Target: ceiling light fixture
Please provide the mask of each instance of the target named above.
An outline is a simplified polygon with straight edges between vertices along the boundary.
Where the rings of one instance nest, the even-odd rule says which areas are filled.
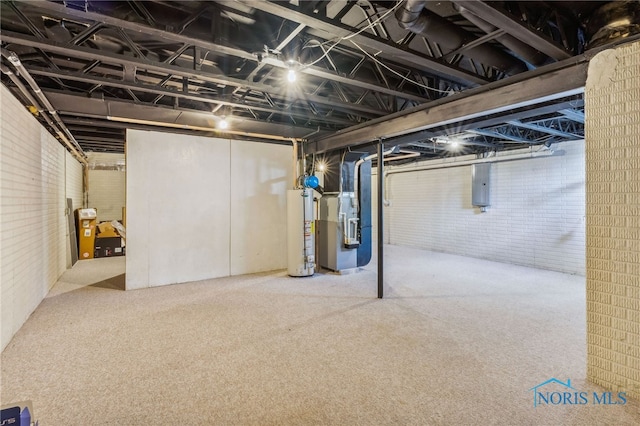
[[[228,128],[229,126],[229,124],[225,117],[222,117],[222,119],[218,121],[217,125],[218,129],[224,130]]]
[[[293,83],[297,80],[297,74],[295,70],[293,69],[289,69],[287,74],[287,78],[288,82]]]

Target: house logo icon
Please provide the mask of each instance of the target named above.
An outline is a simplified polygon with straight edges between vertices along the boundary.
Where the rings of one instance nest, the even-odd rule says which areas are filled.
[[[581,396],[578,392],[573,393],[570,391],[576,391],[576,389],[572,387],[570,379],[567,379],[566,383],[563,382],[555,378],[551,378],[529,389],[529,391],[533,391],[534,401],[534,408],[540,403],[557,405],[560,404],[566,404],[567,395],[572,396],[572,395]],[[543,392],[542,388],[549,385],[554,384],[554,383],[560,385],[561,389],[564,388],[562,392]]]

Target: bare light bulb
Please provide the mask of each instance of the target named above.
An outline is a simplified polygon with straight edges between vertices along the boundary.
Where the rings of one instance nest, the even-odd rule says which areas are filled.
[[[218,123],[218,128],[222,130],[227,129],[229,125],[228,121],[224,118],[222,118]]]
[[[287,80],[291,83],[295,82],[297,79],[297,75],[295,70],[293,69],[289,69],[287,75]]]

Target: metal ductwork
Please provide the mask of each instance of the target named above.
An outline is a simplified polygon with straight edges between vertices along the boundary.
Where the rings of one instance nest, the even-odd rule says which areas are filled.
[[[426,9],[427,0],[405,0],[407,1],[396,10],[396,17],[400,26],[405,29],[425,37],[449,51],[460,49],[476,40],[476,36],[460,28],[446,19]],[[497,69],[511,75],[529,70],[526,64],[520,60],[493,46],[483,43],[464,50],[464,55],[486,65]]]
[[[615,1],[604,5],[593,12],[589,19],[586,30],[588,41],[587,45],[589,49],[605,45],[614,41],[640,33],[640,5],[638,1]]]
[[[528,63],[536,67],[543,65],[549,61],[549,57],[536,49],[512,36],[507,34],[496,37],[495,39]],[[454,8],[466,19],[486,33],[488,34],[497,30],[498,28],[481,18],[477,16],[462,6],[454,3]]]

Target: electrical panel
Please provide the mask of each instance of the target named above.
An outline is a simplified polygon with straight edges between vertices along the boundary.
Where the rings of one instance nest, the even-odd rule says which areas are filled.
[[[480,163],[472,166],[472,205],[479,207],[487,207],[491,205],[490,202],[491,187],[490,183],[491,179],[491,163]]]

